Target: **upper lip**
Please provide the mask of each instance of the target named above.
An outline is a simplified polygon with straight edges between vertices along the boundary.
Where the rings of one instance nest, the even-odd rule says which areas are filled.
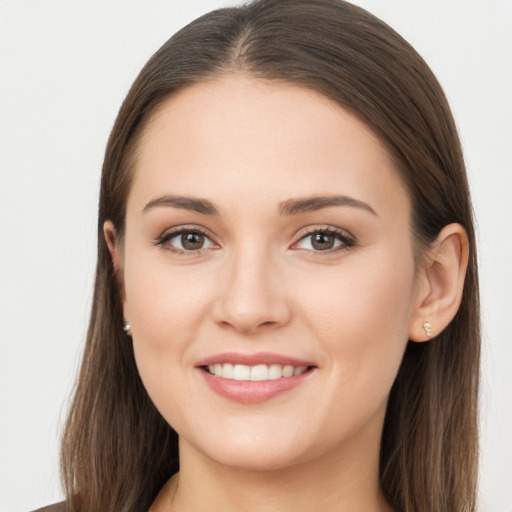
[[[228,363],[233,364],[241,364],[249,366],[253,366],[261,364],[271,365],[272,364],[279,364],[284,366],[305,367],[315,366],[312,362],[284,355],[267,352],[263,352],[251,354],[247,354],[231,352],[227,352],[225,353],[215,354],[199,361],[196,365],[197,367]]]

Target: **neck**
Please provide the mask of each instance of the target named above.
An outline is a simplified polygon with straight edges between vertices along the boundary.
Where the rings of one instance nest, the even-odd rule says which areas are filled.
[[[197,512],[207,510],[214,512],[238,512],[242,510],[249,512],[312,512],[354,512],[388,512],[392,510],[383,498],[378,477],[378,461],[380,440],[377,435],[377,442],[372,446],[358,446],[359,443],[351,443],[350,448],[330,451],[328,455],[279,469],[265,470],[251,470],[224,466],[199,453],[188,442],[180,441],[180,473],[174,476],[163,489],[150,512]],[[360,442],[368,442],[367,438]]]

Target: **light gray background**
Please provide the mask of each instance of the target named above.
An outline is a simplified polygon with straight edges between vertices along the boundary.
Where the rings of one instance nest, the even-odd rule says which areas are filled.
[[[72,386],[86,329],[95,261],[96,203],[102,157],[109,131],[124,95],[144,62],[176,30],[205,11],[237,2],[206,0],[168,1],[118,0],[0,0],[0,511],[26,511],[61,499],[58,475],[58,435]],[[482,512],[512,512],[512,216],[511,212],[512,82],[512,0],[356,0],[360,4],[388,22],[416,47],[437,74],[452,104],[464,146],[478,221],[484,327],[482,410],[481,505]]]

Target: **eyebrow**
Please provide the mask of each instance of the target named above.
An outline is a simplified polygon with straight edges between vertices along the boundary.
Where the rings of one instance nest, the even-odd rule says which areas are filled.
[[[322,209],[335,206],[346,206],[358,208],[365,210],[377,216],[377,214],[371,206],[360,200],[348,196],[340,195],[331,195],[329,196],[319,196],[286,200],[279,204],[278,211],[281,216],[288,216],[297,215]],[[143,213],[157,207],[172,207],[196,212],[205,215],[213,215],[218,216],[219,212],[212,202],[206,199],[172,195],[166,195],[153,199],[147,203],[143,210]]]
[[[213,203],[205,199],[171,195],[165,195],[154,199],[147,203],[143,210],[143,213],[156,207],[171,207],[193,211],[205,215],[220,215]]]
[[[280,215],[296,215],[335,206],[346,206],[358,208],[368,211],[374,215],[378,216],[374,209],[366,203],[360,200],[348,196],[340,195],[330,195],[328,196],[318,196],[306,198],[290,199],[280,203],[279,210]]]

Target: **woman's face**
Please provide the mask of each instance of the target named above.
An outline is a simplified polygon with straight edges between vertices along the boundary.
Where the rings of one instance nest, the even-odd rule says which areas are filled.
[[[414,316],[417,288],[410,223],[410,202],[383,145],[365,125],[346,111],[319,94],[297,86],[233,75],[187,88],[164,103],[148,125],[137,154],[134,179],[127,206],[126,228],[121,267],[125,319],[132,325],[133,342],[139,373],[155,406],[179,434],[182,447],[228,466],[248,468],[276,468],[324,457],[375,450],[378,445],[388,394],[400,364]]]

